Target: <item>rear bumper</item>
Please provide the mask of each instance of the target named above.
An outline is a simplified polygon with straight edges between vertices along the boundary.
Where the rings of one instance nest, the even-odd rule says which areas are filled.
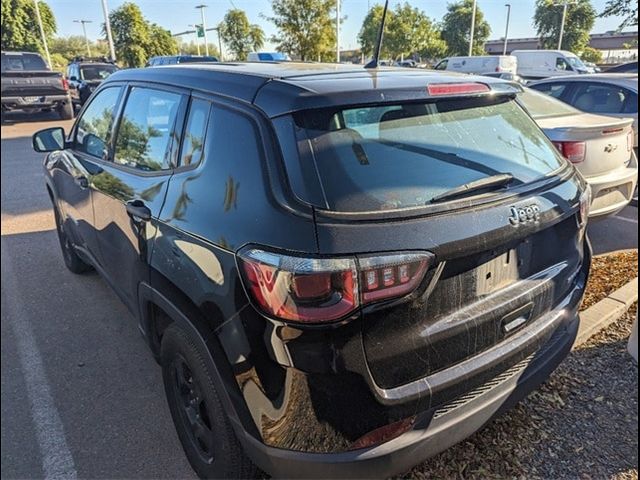
[[[548,323],[548,327],[539,338],[539,347],[528,356],[483,384],[447,402],[419,413],[410,431],[377,446],[338,453],[311,453],[289,450],[266,445],[237,425],[240,439],[247,453],[258,466],[273,476],[289,478],[380,478],[402,473],[415,465],[463,440],[478,430],[496,415],[510,408],[546,379],[570,351],[577,333],[579,322],[577,313],[586,283],[591,254],[586,246],[584,265],[575,283],[558,306],[536,321]],[[305,429],[302,424],[295,428]]]
[[[71,102],[70,96],[67,94],[61,94],[59,95],[35,95],[32,97],[38,97],[37,101],[31,102],[26,100],[30,96],[3,96],[1,100],[2,109],[5,111],[18,111],[20,110],[29,111],[55,107]]]
[[[635,153],[632,151],[631,162],[624,168],[620,168],[612,172],[602,175],[585,178],[591,187],[593,199],[589,216],[593,219],[602,217],[614,214],[623,209],[631,200],[637,184],[638,174],[638,161]]]
[[[527,363],[522,362],[499,377],[501,382],[445,413],[443,408],[423,413],[416,421],[416,428],[388,442],[373,448],[334,454],[301,453],[266,446],[247,434],[243,442],[249,456],[264,470],[277,477],[297,478],[381,478],[402,473],[415,465],[463,440],[478,430],[496,415],[510,408],[546,379],[570,351],[576,336],[579,322],[576,313],[572,311],[563,311],[558,315],[571,316],[569,324],[550,339]]]

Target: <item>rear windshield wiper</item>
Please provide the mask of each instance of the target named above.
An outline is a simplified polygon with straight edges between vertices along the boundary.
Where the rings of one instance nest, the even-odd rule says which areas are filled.
[[[483,178],[467,183],[451,189],[441,194],[437,195],[430,200],[431,203],[435,203],[469,195],[484,190],[495,189],[509,185],[514,179],[513,175],[506,173]]]

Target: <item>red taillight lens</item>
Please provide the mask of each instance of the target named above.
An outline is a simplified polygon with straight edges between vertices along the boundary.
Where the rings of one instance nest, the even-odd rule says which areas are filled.
[[[348,314],[359,306],[356,265],[354,259],[308,259],[267,252],[259,249],[249,248],[239,253],[239,258],[247,288],[259,307],[269,315],[283,319],[306,323],[311,323],[336,320]]]
[[[243,279],[249,293],[260,309],[270,316],[286,320],[304,323],[319,323],[335,321],[346,316],[364,304],[405,295],[415,289],[420,283],[434,256],[427,253],[414,253],[373,256],[358,258],[326,259],[296,257],[270,252],[255,248],[245,248],[238,253]]]
[[[573,163],[580,163],[584,161],[586,154],[586,142],[566,142],[554,141],[553,144],[564,157],[568,160]]]
[[[490,91],[490,89],[487,85],[480,83],[445,83],[428,85],[427,90],[429,95],[433,96],[456,95],[480,93],[485,93]]]
[[[402,296],[414,290],[420,283],[431,262],[432,255],[424,253],[408,253],[383,256],[359,257],[358,261],[361,274],[361,298],[363,304],[390,298]],[[378,281],[370,282],[374,278]]]
[[[62,77],[61,82],[62,82],[62,86],[63,90],[68,91],[69,87],[68,80],[64,77]]]

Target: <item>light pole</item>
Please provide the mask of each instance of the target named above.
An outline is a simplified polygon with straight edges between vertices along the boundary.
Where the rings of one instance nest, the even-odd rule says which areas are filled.
[[[217,33],[217,38],[218,40],[220,61],[223,61],[223,56],[221,39],[220,34],[220,26],[214,28],[211,30],[215,30]]]
[[[73,20],[74,23],[81,23],[82,25],[85,42],[88,56],[91,57],[90,43],[89,42],[86,30],[86,24],[88,23],[92,23],[92,21],[88,20]]]
[[[48,64],[51,69],[52,65],[50,55],[46,38],[39,9],[38,0],[34,0],[35,9],[36,17],[38,23],[44,50],[46,55]]]
[[[508,33],[509,29],[510,16],[511,8],[511,4],[506,4],[507,10],[506,24],[504,40],[503,53],[503,55],[506,55],[507,53]]]
[[[102,0],[102,5],[105,22],[105,29],[109,46],[110,52],[111,60],[115,62],[116,58],[111,29],[109,17],[108,12],[107,0]]]
[[[202,5],[197,5],[195,8],[200,10],[201,14],[202,29],[203,29],[204,33],[205,53],[207,57],[209,54],[207,35],[206,25],[204,12],[204,8],[207,8],[207,5],[201,4]]]
[[[473,55],[473,44],[474,40],[475,22],[477,6],[477,0],[473,0],[472,16],[471,23],[471,28],[469,44],[469,51],[468,55],[471,56]]]
[[[336,55],[337,63],[340,63],[340,9],[341,5],[340,4],[340,0],[337,0],[336,3]]]
[[[559,36],[558,43],[558,50],[562,50],[562,44],[567,13],[569,3],[570,4],[574,4],[578,3],[574,1],[569,2],[568,0],[564,0],[563,5],[562,3],[563,9],[562,17]],[[556,4],[556,6],[558,5],[560,4]]]

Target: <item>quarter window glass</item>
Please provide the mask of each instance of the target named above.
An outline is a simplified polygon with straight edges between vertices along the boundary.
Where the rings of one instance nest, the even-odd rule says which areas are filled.
[[[193,99],[191,105],[187,121],[179,166],[184,166],[195,165],[199,163],[203,156],[204,143],[210,107],[210,103],[206,101],[198,99]]]
[[[625,108],[625,103],[630,96],[630,92],[624,88],[615,85],[597,84],[584,84],[576,86],[576,90],[573,96],[573,105],[577,108],[584,111],[592,113],[607,113],[612,114],[619,113],[623,113]]]
[[[78,122],[75,139],[75,150],[100,158],[105,157],[113,120],[114,112],[121,91],[121,87],[115,88],[108,88],[100,92],[89,104]]]
[[[178,109],[182,96],[178,94],[152,89],[134,87],[129,94],[119,126],[117,135],[114,162],[123,165],[145,171],[156,171],[170,168],[170,145]]]
[[[559,70],[573,70],[564,58],[557,58],[556,61],[556,68]]]

